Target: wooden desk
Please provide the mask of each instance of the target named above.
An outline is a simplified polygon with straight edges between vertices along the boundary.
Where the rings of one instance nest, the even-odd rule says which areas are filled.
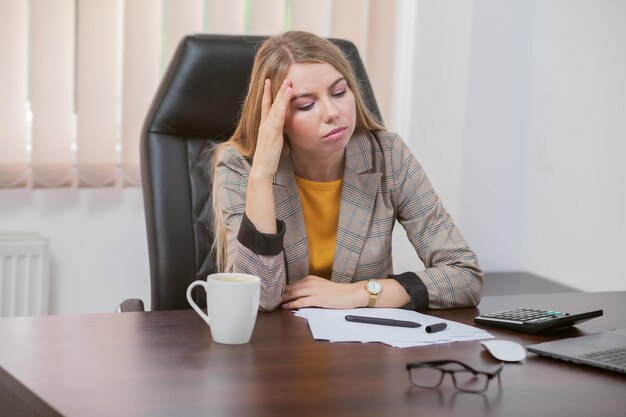
[[[486,394],[459,394],[448,380],[438,391],[410,388],[404,365],[410,361],[443,358],[456,358],[478,366],[491,367],[496,362],[474,341],[426,347],[398,349],[379,344],[313,342],[305,320],[283,311],[260,314],[251,343],[243,346],[226,346],[213,343],[206,325],[192,310],[179,311],[28,318],[6,318],[0,320],[0,416],[212,416],[480,416],[623,416],[626,409],[626,375],[529,355],[525,364],[508,364],[502,372],[500,385],[493,382]],[[603,308],[606,315],[552,336],[529,336],[509,331],[490,329],[494,336],[527,344],[626,326],[626,292],[610,293],[583,293],[485,297],[479,309],[462,309],[427,313],[470,324],[480,309],[484,312],[515,306],[534,306],[574,311]]]

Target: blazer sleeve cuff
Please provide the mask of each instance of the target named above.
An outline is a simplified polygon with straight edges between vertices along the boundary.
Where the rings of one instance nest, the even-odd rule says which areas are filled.
[[[284,250],[283,241],[285,230],[285,223],[281,220],[276,219],[277,233],[275,234],[267,234],[258,231],[254,225],[244,212],[237,238],[241,244],[253,252],[258,255],[274,256],[279,254]]]
[[[405,272],[400,274],[390,275],[390,278],[392,278],[402,285],[409,295],[411,301],[403,307],[404,309],[419,310],[428,309],[429,307],[428,292],[426,286],[416,273],[412,272]]]

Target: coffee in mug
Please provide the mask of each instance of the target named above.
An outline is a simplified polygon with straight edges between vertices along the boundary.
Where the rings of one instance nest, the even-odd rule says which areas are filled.
[[[187,299],[192,308],[202,317],[209,326],[214,341],[223,344],[243,344],[248,343],[251,337],[258,311],[260,295],[260,279],[253,275],[237,273],[216,273],[208,276],[206,281],[199,280],[191,283],[186,291]],[[197,286],[203,286],[207,294],[207,315],[200,309],[192,298],[192,289]]]

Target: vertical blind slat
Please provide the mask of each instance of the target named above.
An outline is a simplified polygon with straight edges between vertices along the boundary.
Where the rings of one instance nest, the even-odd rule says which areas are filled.
[[[374,93],[383,118],[388,124],[391,120],[391,113],[393,102],[393,89],[395,54],[395,49],[388,46],[396,44],[396,31],[391,29],[396,27],[396,6],[397,0],[370,0],[370,6],[368,30],[369,30],[366,65]]]
[[[28,3],[22,0],[2,0],[0,4],[0,53],[2,57],[10,57],[10,59],[3,59],[0,68],[0,187],[11,187],[25,185],[27,179],[28,163],[28,155],[26,147],[27,129],[27,55],[28,48],[27,39]]]
[[[207,14],[208,28],[207,28],[210,33],[236,34],[242,34],[245,30],[245,22],[246,0],[232,0],[228,1],[218,0],[208,0],[206,14]]]
[[[250,28],[250,34],[271,35],[284,31],[285,1],[283,0],[252,0],[251,5],[252,9],[251,13]]]
[[[73,178],[73,157],[72,146],[74,91],[75,0],[31,0],[31,48],[31,99],[33,116],[32,127],[32,168],[35,185],[50,186],[70,185]]]
[[[333,0],[331,31],[331,36],[352,41],[357,47],[364,63],[367,57],[367,28],[369,0]]]
[[[126,182],[130,184],[140,184],[139,161],[139,144],[141,127],[161,77],[160,65],[161,61],[162,29],[162,3],[151,0],[136,0],[125,2],[123,70],[122,129],[122,168]]]
[[[81,184],[92,186],[114,185],[117,168],[116,140],[117,130],[116,126],[117,104],[117,44],[116,40],[119,11],[117,0],[78,0],[77,64],[77,112],[78,116],[77,137],[77,165]]]
[[[178,44],[183,37],[189,34],[197,33],[202,31],[204,2],[203,0],[169,0],[167,10],[167,57],[166,62],[169,62]]]
[[[312,32],[320,36],[329,37],[331,34],[331,24],[332,0],[322,0],[318,1],[304,0],[292,0],[292,29]]]

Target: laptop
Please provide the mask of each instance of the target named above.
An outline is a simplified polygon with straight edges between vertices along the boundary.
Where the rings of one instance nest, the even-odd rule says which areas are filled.
[[[589,365],[617,372],[626,373],[626,328],[607,332],[602,332],[589,335],[530,345],[526,347],[527,351],[540,355],[577,363]]]

